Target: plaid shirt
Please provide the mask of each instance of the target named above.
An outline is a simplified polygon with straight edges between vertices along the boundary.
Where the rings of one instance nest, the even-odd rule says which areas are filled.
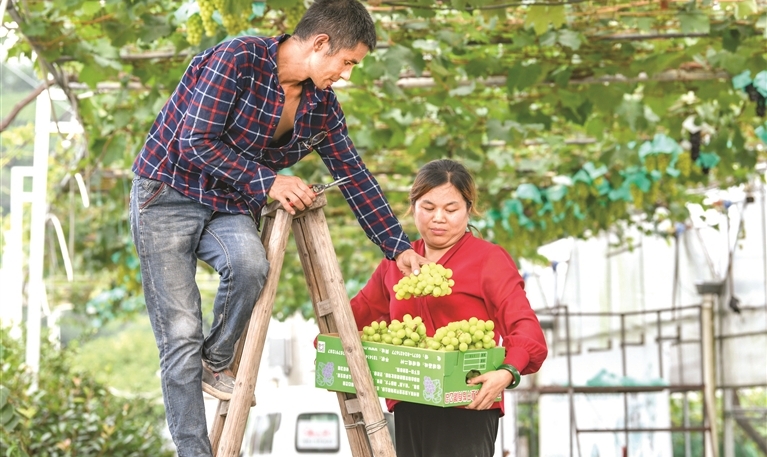
[[[316,149],[334,179],[348,176],[352,181],[339,187],[369,239],[379,246],[389,260],[411,247],[410,242],[393,213],[376,180],[366,168],[349,137],[343,112],[332,89],[320,90],[308,79],[304,84],[304,91],[295,117],[294,130],[289,142],[279,147],[270,146],[284,105],[284,94],[278,83],[276,68],[277,45],[288,37],[241,37],[220,44],[194,57],[180,83],[159,114],[132,168],[137,175],[164,182],[188,197],[223,213],[250,213],[258,220],[277,171],[291,166]]]

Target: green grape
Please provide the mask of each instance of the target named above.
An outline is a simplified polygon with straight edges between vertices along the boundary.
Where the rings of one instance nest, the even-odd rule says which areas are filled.
[[[214,36],[218,30],[218,26],[212,18],[214,12],[216,8],[213,0],[197,0],[199,8],[203,27],[207,36]]]
[[[495,326],[492,320],[481,320],[476,318],[451,322],[446,325],[435,330],[434,335],[428,336],[422,317],[405,314],[401,321],[394,319],[388,323],[384,320],[374,321],[362,328],[361,335],[362,341],[442,351],[459,351],[463,352],[476,349],[489,349],[496,346],[494,338],[496,333],[492,330]],[[435,267],[433,271],[439,271]]]
[[[451,278],[453,271],[433,262],[422,266],[419,276],[412,274],[400,279],[392,288],[395,294],[395,298],[399,300],[406,300],[414,296],[416,297],[427,296],[440,297],[450,294],[455,283]]]
[[[200,14],[196,13],[188,18],[186,26],[187,32],[187,42],[193,46],[197,46],[201,43],[202,39],[203,29],[203,22]]]
[[[689,154],[680,154],[677,161],[676,168],[680,171],[681,175],[685,177],[689,177],[692,170],[692,162],[691,158]]]
[[[297,2],[295,5],[289,8],[285,8],[282,10],[284,13],[284,18],[283,22],[284,26],[284,30],[287,32],[292,32],[295,28],[305,12],[306,12],[306,8],[302,2]]]

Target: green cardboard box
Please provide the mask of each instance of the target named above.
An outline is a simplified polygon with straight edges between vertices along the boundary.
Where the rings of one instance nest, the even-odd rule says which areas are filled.
[[[369,342],[362,342],[363,347],[379,397],[437,406],[448,407],[470,404],[480,387],[466,385],[467,374],[481,374],[495,369],[504,362],[505,348],[498,347],[487,350],[454,351],[448,352]],[[320,334],[317,343],[315,387],[334,391],[356,393],[341,341],[337,336]]]

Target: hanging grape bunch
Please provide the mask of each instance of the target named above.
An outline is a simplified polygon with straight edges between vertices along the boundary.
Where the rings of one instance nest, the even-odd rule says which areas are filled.
[[[215,0],[197,0],[200,11],[201,22],[207,36],[211,37],[214,36],[218,28],[216,23],[213,19],[213,14],[216,9]]]
[[[415,297],[430,296],[439,297],[451,294],[454,284],[454,280],[450,279],[452,276],[452,270],[444,267],[442,265],[432,262],[421,267],[419,275],[411,274],[402,278],[393,288],[395,296],[398,300],[405,300]]]
[[[187,36],[186,34],[187,42],[192,45],[196,46],[200,44],[202,40],[203,31],[203,22],[200,14],[195,13],[188,18],[186,26],[187,30]]]
[[[252,0],[197,0],[200,11],[199,15],[206,35],[210,37],[215,36],[218,31],[218,25],[214,18],[214,14],[217,10],[220,15],[222,24],[229,35],[234,35],[246,29],[250,28],[250,17],[252,13]],[[191,44],[192,42],[188,36],[188,40]]]
[[[401,322],[395,319],[388,323],[384,321],[374,321],[369,325],[363,327],[361,339],[365,341],[387,344],[398,346],[415,347],[443,351],[459,351],[463,352],[474,349],[490,349],[496,346],[494,338],[494,322],[490,320],[481,320],[475,317],[465,320],[453,322],[436,330],[434,336],[426,336],[426,329],[420,316],[413,317],[409,314],[405,314]]]

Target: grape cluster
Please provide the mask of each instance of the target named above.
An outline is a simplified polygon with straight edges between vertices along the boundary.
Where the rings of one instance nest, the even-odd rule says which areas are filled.
[[[395,319],[388,323],[384,321],[374,321],[368,326],[363,327],[361,339],[365,341],[401,346],[414,347],[443,351],[459,351],[463,352],[473,349],[490,349],[496,346],[494,329],[495,325],[492,320],[481,320],[475,317],[465,320],[452,322],[447,325],[436,330],[434,336],[426,336],[426,328],[420,316],[413,317],[409,314],[405,314],[401,322]]]
[[[421,266],[419,275],[411,274],[399,280],[397,284],[392,287],[398,300],[405,300],[415,297],[428,296],[439,297],[451,294],[454,280],[450,279],[452,276],[452,270],[444,267],[441,265],[434,262]]]
[[[384,321],[374,321],[368,326],[363,327],[362,336],[362,341],[368,341],[401,346],[426,348],[425,340],[426,338],[426,328],[420,316],[413,317],[409,314],[405,314],[402,321],[394,319],[388,324]]]
[[[202,40],[203,28],[203,22],[200,14],[195,13],[188,18],[186,26],[187,30],[187,34],[186,38],[189,44],[196,46],[200,44]]]
[[[213,14],[216,9],[216,5],[214,3],[215,0],[197,0],[200,12],[200,16],[202,20],[202,24],[204,29],[207,36],[211,37],[215,35],[218,28],[217,23],[213,19]]]
[[[219,13],[221,23],[229,35],[234,35],[251,27],[250,18],[252,11],[252,2],[249,0],[197,0],[200,12],[199,15],[202,22],[202,26],[207,36],[215,36],[218,31],[219,27],[214,16],[216,9]]]
[[[427,348],[435,350],[453,351],[456,350],[463,352],[472,349],[490,349],[496,346],[494,338],[495,334],[493,330],[496,324],[491,320],[481,320],[475,317],[469,318],[471,319],[452,322],[447,325],[436,330],[434,336],[427,339]]]
[[[298,2],[290,7],[284,8],[282,9],[283,15],[283,24],[285,31],[293,31],[306,11],[306,7],[304,6],[303,2]]]
[[[248,15],[235,14],[231,14],[223,13],[222,16],[222,24],[226,30],[228,34],[233,35],[238,33],[243,30],[250,28],[250,22],[248,19]]]

